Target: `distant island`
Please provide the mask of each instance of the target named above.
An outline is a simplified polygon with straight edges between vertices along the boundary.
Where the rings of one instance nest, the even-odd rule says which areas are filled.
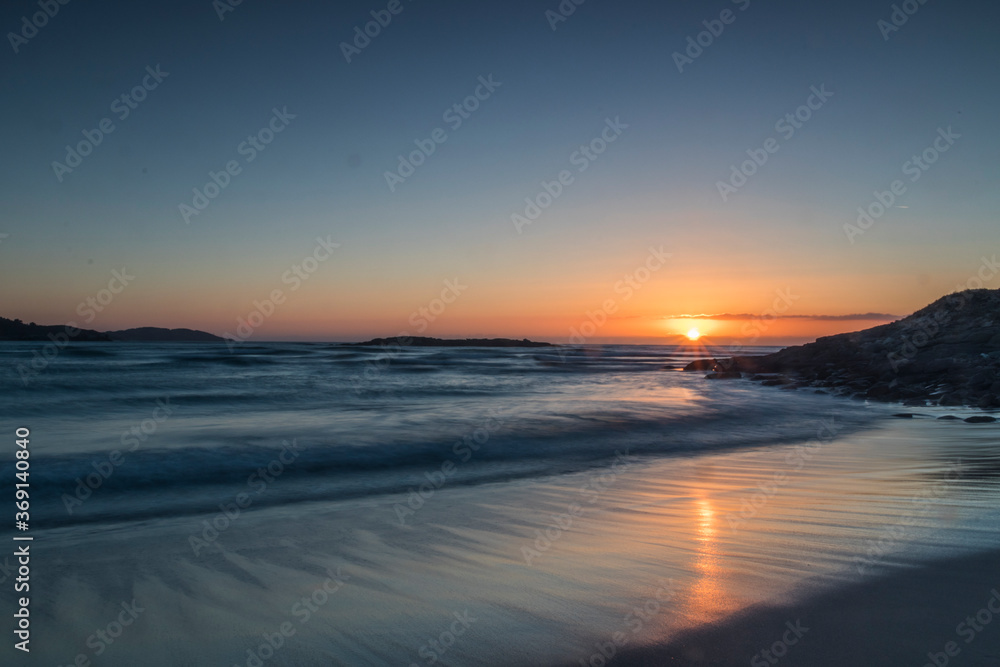
[[[481,339],[443,339],[428,337],[406,337],[398,336],[386,338],[376,338],[368,341],[357,343],[347,343],[343,345],[356,346],[380,346],[417,347],[553,347],[552,343],[531,341],[527,339],[516,340],[503,338]]]
[[[225,342],[224,338],[202,331],[183,328],[172,329],[152,327],[142,327],[130,329],[106,332],[113,341],[132,342]]]
[[[227,339],[202,331],[182,328],[173,329],[153,327],[145,327],[103,332],[64,325],[39,325],[35,323],[25,323],[20,320],[0,317],[0,341],[41,341],[64,340],[68,342],[177,342],[222,343]],[[481,339],[443,339],[428,337],[397,337],[378,338],[358,343],[341,343],[347,346],[450,347],[553,347],[552,343],[501,338]]]
[[[1000,290],[976,289],[951,294],[901,320],[861,331],[825,337],[809,344],[792,347],[764,356],[737,356],[726,359],[705,359],[692,362],[684,370],[712,370],[708,379],[748,378],[768,385],[791,389],[811,387],[853,397],[918,405],[929,403],[945,406],[967,405],[983,409],[1000,408]]]
[[[40,325],[33,323],[25,323],[18,319],[13,320],[0,317],[0,341],[40,341],[63,340],[77,342],[225,342],[222,338],[206,332],[182,328],[176,329],[145,327],[105,332],[86,329],[79,329],[64,325]]]

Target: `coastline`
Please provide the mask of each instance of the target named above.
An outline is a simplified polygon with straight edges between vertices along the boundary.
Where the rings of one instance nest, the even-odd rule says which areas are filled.
[[[792,390],[809,387],[840,395],[915,406],[973,406],[986,410],[1000,408],[1000,322],[995,318],[1000,309],[1000,290],[971,289],[946,296],[901,320],[861,331],[824,337],[805,345],[789,347],[765,356],[733,356],[717,359],[699,359],[687,365],[685,371],[713,370],[705,378],[716,380],[739,379],[745,376],[769,386]]]

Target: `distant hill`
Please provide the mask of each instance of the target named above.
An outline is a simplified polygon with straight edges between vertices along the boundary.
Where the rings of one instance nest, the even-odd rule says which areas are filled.
[[[429,337],[390,337],[388,338],[377,338],[359,343],[349,343],[345,345],[358,346],[389,346],[412,347],[552,347],[552,343],[531,341],[527,339],[518,340],[501,338],[485,339],[441,339]]]
[[[201,331],[186,329],[173,329],[146,327],[108,332],[101,332],[85,329],[75,329],[62,325],[49,326],[23,322],[17,319],[12,320],[0,317],[0,341],[44,341],[61,340],[63,336],[68,342],[224,342],[223,338]]]
[[[112,340],[126,342],[224,342],[225,339],[206,332],[184,328],[172,329],[152,327],[143,327],[124,330],[106,332]]]
[[[109,342],[111,339],[107,334],[87,329],[74,329],[61,325],[48,326],[31,323],[25,323],[18,319],[13,320],[0,317],[0,340],[9,341],[50,341],[56,337],[85,342]]]
[[[786,348],[776,353],[759,357],[736,357],[715,362],[716,378],[737,377],[744,373],[756,374],[752,379],[793,387],[809,386],[832,390],[836,393],[878,400],[913,402],[918,405],[928,400],[941,405],[970,405],[986,409],[1000,407],[1000,290],[978,289],[951,294],[898,321],[857,332],[824,337],[810,344]],[[702,370],[694,362],[685,370]],[[773,373],[782,374],[783,378],[760,376]]]

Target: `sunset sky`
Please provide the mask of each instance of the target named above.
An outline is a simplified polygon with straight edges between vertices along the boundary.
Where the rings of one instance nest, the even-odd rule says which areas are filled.
[[[564,342],[589,321],[587,341],[674,342],[692,327],[717,342],[789,343],[888,322],[967,284],[997,251],[1000,139],[997,129],[1000,9],[988,2],[926,2],[893,31],[891,2],[586,2],[557,22],[559,1],[477,2],[402,0],[393,16],[386,1],[268,3],[251,0],[223,12],[211,2],[65,4],[28,38],[17,38],[39,5],[15,0],[0,9],[5,40],[0,85],[5,94],[0,227],[0,316],[104,330],[141,326],[186,327],[227,334],[279,290],[281,298],[253,331],[254,340],[351,340],[402,333],[442,336],[510,336]],[[88,321],[80,313],[123,268],[129,283]],[[345,49],[374,13],[393,19],[361,48]],[[878,199],[894,199],[862,234],[844,230]],[[101,142],[69,172],[66,148],[86,141],[84,131]],[[721,195],[719,183],[756,154],[745,183]],[[211,182],[210,172],[228,184],[195,215],[196,194]],[[435,149],[411,175],[398,158],[418,150],[418,143]],[[267,127],[261,151],[243,141]],[[121,96],[147,82],[131,109]],[[533,221],[527,200],[547,205]],[[1000,288],[1000,276],[991,275],[982,286]],[[106,117],[115,128],[105,135],[98,128]]]

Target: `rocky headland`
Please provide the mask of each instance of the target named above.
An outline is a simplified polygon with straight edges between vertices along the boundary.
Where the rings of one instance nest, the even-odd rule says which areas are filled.
[[[820,338],[813,343],[787,348],[769,355],[697,360],[685,367],[686,371],[714,371],[705,376],[710,379],[745,378],[789,390],[809,387],[835,394],[882,401],[899,402],[909,405],[973,406],[982,409],[1000,408],[1000,290],[977,289],[951,294],[901,320],[861,331]]]

